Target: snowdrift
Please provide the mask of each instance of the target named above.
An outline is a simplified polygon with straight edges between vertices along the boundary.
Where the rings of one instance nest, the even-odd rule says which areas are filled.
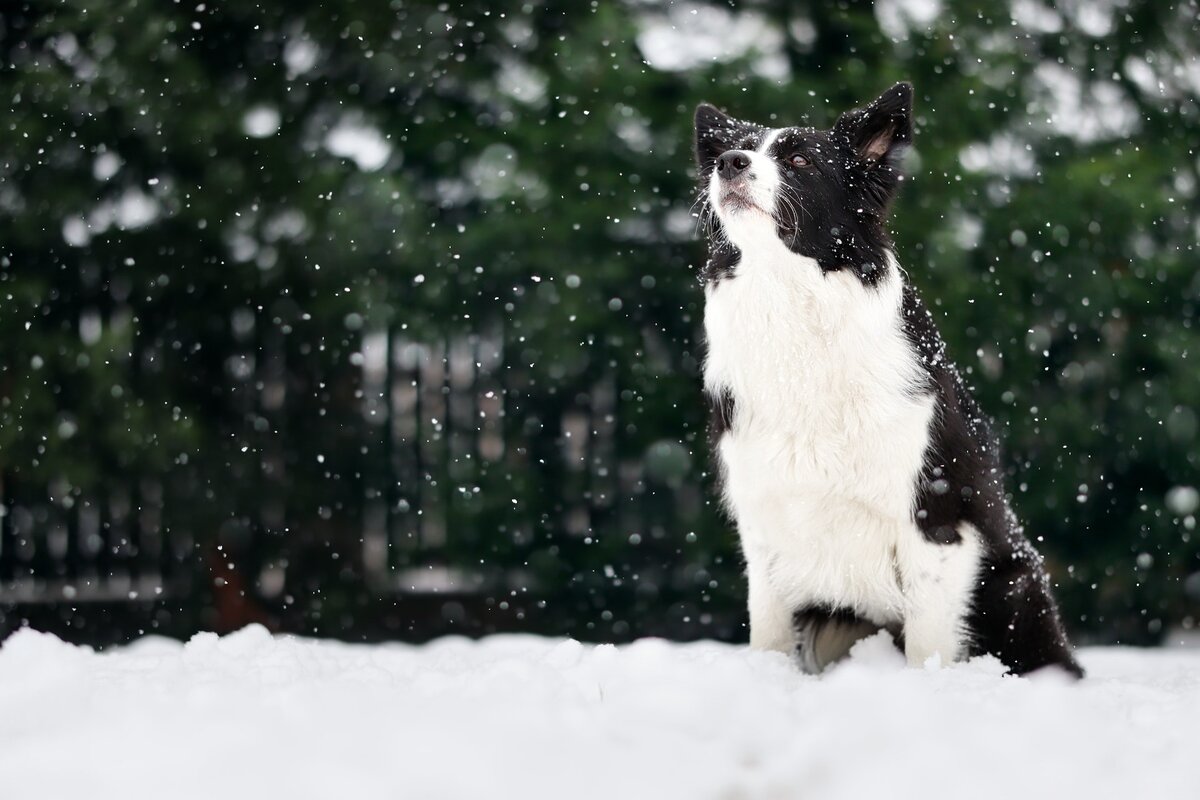
[[[56,798],[345,798],[349,799],[542,798],[985,798],[1194,796],[1200,781],[1195,770],[1195,727],[1200,717],[1200,651],[1093,649],[1081,651],[1089,677],[1079,684],[1053,674],[1014,678],[988,657],[947,668],[908,669],[888,641],[878,637],[859,644],[851,659],[821,677],[802,676],[781,656],[712,643],[676,644],[651,639],[620,647],[523,636],[441,640],[425,646],[356,645],[273,636],[253,626],[223,638],[201,633],[185,645],[152,637],[102,655],[26,629],[0,646],[0,773],[4,800]]]

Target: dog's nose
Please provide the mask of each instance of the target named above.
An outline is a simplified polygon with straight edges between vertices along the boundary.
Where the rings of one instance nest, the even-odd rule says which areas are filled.
[[[717,159],[717,173],[724,180],[731,180],[746,170],[750,164],[750,159],[744,151],[726,151]]]

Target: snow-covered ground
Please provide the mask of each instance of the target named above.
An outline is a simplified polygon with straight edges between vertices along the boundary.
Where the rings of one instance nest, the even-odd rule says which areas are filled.
[[[328,799],[545,798],[883,798],[1200,797],[1195,738],[1200,722],[1200,651],[1093,649],[1081,653],[1090,677],[1077,685],[1051,674],[1026,680],[1006,676],[990,658],[944,669],[908,669],[884,639],[861,642],[851,660],[819,678],[802,676],[782,657],[714,643],[674,644],[651,639],[620,647],[521,636],[442,640],[426,646],[364,646],[279,637],[253,627],[223,638],[203,633],[185,645],[153,638],[104,654],[68,645],[47,634],[19,631],[0,647],[0,796],[7,800],[74,798],[315,798]]]

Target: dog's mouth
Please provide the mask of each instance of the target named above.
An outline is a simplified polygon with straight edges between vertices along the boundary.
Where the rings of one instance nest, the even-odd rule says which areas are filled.
[[[768,212],[753,200],[747,193],[734,189],[726,189],[720,193],[719,201],[721,206],[726,212],[741,211],[756,211],[765,215],[770,216]]]

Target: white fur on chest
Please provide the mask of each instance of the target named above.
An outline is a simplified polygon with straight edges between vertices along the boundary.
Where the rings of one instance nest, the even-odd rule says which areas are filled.
[[[901,283],[894,260],[878,287],[866,287],[846,270],[823,275],[816,263],[773,243],[759,251],[746,252],[735,276],[707,289],[705,319],[708,347],[704,382],[710,391],[731,390],[735,402],[733,425],[718,445],[724,471],[724,499],[736,519],[748,560],[794,608],[818,602],[848,607],[881,623],[900,619],[903,599],[896,575],[903,537],[921,536],[912,522],[915,489],[928,443],[933,398],[918,388],[924,373],[901,327]]]

